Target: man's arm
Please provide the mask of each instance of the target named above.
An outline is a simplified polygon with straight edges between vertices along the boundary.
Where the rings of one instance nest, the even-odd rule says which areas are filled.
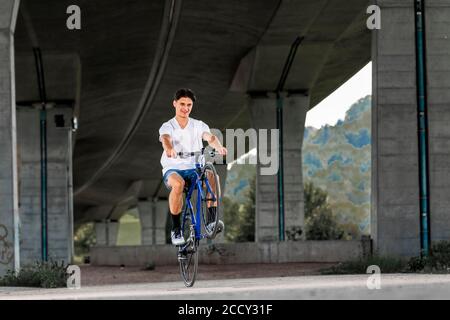
[[[162,134],[160,138],[163,148],[166,153],[167,157],[172,158],[176,158],[176,152],[174,148],[173,148],[171,136],[168,134]]]
[[[207,141],[209,145],[222,155],[226,155],[227,153],[227,149],[224,147],[222,145],[219,139],[214,135],[208,132],[204,132],[202,136],[203,140]]]

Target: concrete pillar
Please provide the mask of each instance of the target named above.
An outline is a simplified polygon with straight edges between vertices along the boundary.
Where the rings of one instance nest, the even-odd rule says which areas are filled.
[[[72,171],[70,167],[72,154],[70,139],[71,139],[70,119],[72,118],[72,109],[49,109],[47,112],[48,176],[48,249],[49,259],[62,260],[69,263],[72,259],[73,229],[72,204],[70,195],[71,189],[71,179]],[[41,259],[41,199],[40,138],[40,120],[39,110],[26,108],[17,110],[18,147],[20,151],[20,193],[21,239],[21,263],[28,264]],[[65,128],[57,128],[54,119],[54,115],[64,115],[65,123]]]
[[[16,138],[15,88],[14,59],[14,34],[19,4],[19,0],[2,0],[0,3],[0,276],[4,275],[7,270],[16,270],[20,269],[19,235],[18,192],[17,161]]]
[[[159,200],[155,201],[147,200],[142,200],[138,202],[138,210],[140,218],[141,226],[141,244],[146,245],[165,244],[166,240],[166,223],[168,216],[168,200]]]
[[[373,101],[372,124],[372,194],[371,235],[373,239],[375,252],[382,254],[408,256],[418,255],[420,251],[419,218],[420,214],[419,203],[418,142],[416,82],[415,25],[414,1],[383,0],[376,3],[381,7],[382,17],[381,29],[373,32],[372,56],[373,64]]]
[[[304,205],[302,167],[302,146],[306,113],[309,108],[309,97],[299,95],[284,97],[283,115],[284,133],[283,131],[284,166],[285,230],[290,231],[298,227],[304,229]],[[261,175],[260,155],[258,150],[258,157],[256,187],[256,230],[255,237],[256,241],[278,241],[278,208],[277,175]],[[276,101],[275,97],[250,98],[249,105],[254,129],[276,129]],[[270,153],[270,138],[267,137],[269,153]]]
[[[103,221],[96,221],[94,224],[95,235],[96,237],[96,242],[95,242],[97,246],[105,246],[106,244],[106,223]]]
[[[427,83],[429,134],[430,187],[431,201],[430,213],[431,217],[431,237],[433,242],[441,240],[450,240],[450,142],[450,16],[450,2],[441,0],[425,0],[426,39]]]
[[[117,246],[117,240],[119,228],[119,222],[116,220],[104,220],[102,221],[96,221],[94,225],[96,236],[96,245],[101,246]]]

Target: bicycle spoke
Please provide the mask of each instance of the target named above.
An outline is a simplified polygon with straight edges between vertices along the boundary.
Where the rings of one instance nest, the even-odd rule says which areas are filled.
[[[188,262],[188,270],[189,268],[193,255],[191,255]]]

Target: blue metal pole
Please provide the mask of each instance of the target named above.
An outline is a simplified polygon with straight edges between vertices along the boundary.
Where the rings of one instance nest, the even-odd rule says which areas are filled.
[[[48,261],[48,213],[47,180],[47,117],[46,106],[47,100],[45,86],[45,80],[41,52],[39,47],[33,48],[35,60],[39,92],[41,101],[40,122],[40,153],[41,159],[40,163],[41,167],[41,257],[42,261]]]
[[[428,128],[427,111],[426,88],[425,44],[424,23],[424,1],[420,0],[415,0],[416,28],[416,49],[417,85],[418,128],[419,152],[419,172],[420,194],[420,220],[421,256],[428,256],[430,253],[430,224],[429,181],[428,146]]]
[[[299,46],[305,37],[297,37],[291,46],[291,48],[285,63],[276,91],[276,104],[277,128],[279,131],[279,169],[277,174],[278,190],[278,199],[279,221],[279,241],[285,241],[285,218],[284,195],[284,158],[283,151],[284,153],[283,144],[283,100],[281,95],[294,60]]]
[[[278,185],[279,215],[279,240],[284,242],[285,238],[285,219],[284,196],[284,159],[283,154],[284,150],[283,145],[283,113],[282,109],[283,105],[283,100],[279,93],[277,93],[277,127],[279,130],[279,155],[278,153],[279,161],[279,168],[277,176]]]
[[[47,114],[46,110],[45,105],[43,105],[40,114],[40,130],[41,164],[41,247],[42,261],[48,261],[48,227],[47,220],[48,222],[47,189]]]

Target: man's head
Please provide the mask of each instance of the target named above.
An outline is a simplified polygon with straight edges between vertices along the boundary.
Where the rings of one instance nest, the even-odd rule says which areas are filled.
[[[176,111],[176,116],[178,116],[182,118],[187,118],[192,110],[193,104],[196,100],[195,94],[192,90],[184,88],[177,90],[174,96],[174,98],[173,105]]]

